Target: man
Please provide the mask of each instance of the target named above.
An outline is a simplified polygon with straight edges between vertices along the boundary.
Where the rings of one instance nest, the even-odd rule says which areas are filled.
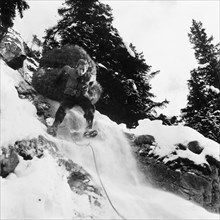
[[[68,78],[64,92],[64,97],[55,115],[55,120],[52,126],[48,128],[48,133],[56,137],[57,129],[58,125],[61,124],[66,114],[66,110],[70,109],[76,105],[81,106],[84,112],[84,116],[86,120],[88,125],[86,130],[92,129],[93,122],[94,116],[95,108],[88,97],[88,89],[95,83],[96,79],[96,72],[94,71],[92,72],[88,71],[89,65],[86,60],[80,59],[77,64],[75,68],[71,68],[71,67],[67,65],[63,67],[59,73],[58,81],[63,74],[68,74]],[[97,135],[94,132],[93,135]],[[87,133],[84,134],[87,135]]]

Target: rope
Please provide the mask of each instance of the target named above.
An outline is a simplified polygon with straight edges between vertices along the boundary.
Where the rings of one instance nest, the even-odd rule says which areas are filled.
[[[97,175],[101,185],[110,204],[113,209],[116,213],[121,219],[126,220],[126,218],[118,212],[114,205],[113,204],[107,192],[103,183],[98,169],[97,162],[94,150],[90,142],[90,141],[86,144],[80,144],[73,140],[74,143],[79,146],[86,146],[90,147],[90,148],[92,152],[94,162]]]

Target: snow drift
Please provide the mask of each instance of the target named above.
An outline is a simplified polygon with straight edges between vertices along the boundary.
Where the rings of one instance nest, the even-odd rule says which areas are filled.
[[[83,194],[81,195],[73,192],[67,182],[67,174],[65,170],[57,164],[56,155],[52,155],[49,149],[44,151],[43,157],[26,161],[19,157],[20,162],[14,172],[9,175],[6,179],[1,178],[1,218],[6,219],[100,219],[118,219],[122,218],[129,219],[219,219],[219,215],[210,213],[204,209],[192,203],[174,195],[154,188],[146,183],[142,178],[139,172],[128,141],[125,136],[121,127],[107,117],[96,111],[94,127],[98,130],[99,134],[96,138],[90,140],[81,138],[79,130],[85,126],[85,122],[80,109],[72,109],[67,115],[63,123],[60,125],[58,134],[59,138],[50,137],[46,132],[46,127],[37,118],[36,111],[33,105],[29,101],[19,99],[16,91],[15,86],[21,79],[17,71],[12,70],[1,63],[2,74],[1,87],[1,133],[2,135],[1,146],[6,147],[18,140],[26,139],[42,135],[55,143],[58,149],[59,153],[63,155],[81,166],[89,173],[97,185],[101,187],[96,168],[93,154],[91,149],[95,150],[94,151],[99,174],[110,199],[112,203],[121,216],[117,214],[108,201],[104,192],[99,201],[100,205],[95,207],[91,205],[91,196]],[[169,141],[162,139],[167,130],[161,130],[163,126],[158,124],[152,129],[160,131],[157,136],[158,142]],[[142,128],[138,127],[136,132],[140,132]],[[147,127],[148,131],[151,131],[151,127]],[[180,130],[184,132],[184,127]],[[163,149],[160,154],[164,153]]]

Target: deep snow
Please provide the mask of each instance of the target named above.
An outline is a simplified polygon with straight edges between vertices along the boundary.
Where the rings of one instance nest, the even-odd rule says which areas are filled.
[[[213,157],[218,161],[220,157],[220,145],[216,142],[205,137],[201,134],[195,130],[189,127],[181,125],[171,126],[166,126],[161,123],[163,122],[158,120],[152,121],[148,119],[138,121],[139,125],[135,129],[127,130],[127,132],[131,132],[137,135],[141,135],[145,134],[152,135],[155,139],[155,145],[151,147],[155,155],[162,157],[166,156],[166,162],[170,160],[174,160],[179,157],[187,158],[194,162],[194,163],[199,165],[203,164],[207,164],[205,156],[209,155]],[[176,150],[178,144],[180,143],[186,146],[192,141],[198,141],[199,145],[204,149],[199,155],[194,153],[188,149],[184,151],[180,150]],[[178,154],[171,154],[175,151]]]
[[[219,215],[210,213],[200,207],[172,194],[153,188],[143,181],[137,167],[128,142],[125,137],[121,128],[107,117],[96,112],[95,117],[95,127],[99,132],[98,137],[89,141],[95,152],[100,175],[107,191],[114,205],[121,214],[127,219],[219,219]],[[121,219],[114,211],[106,199],[100,199],[101,208],[96,208],[91,206],[88,196],[84,195],[78,195],[72,191],[67,183],[67,172],[57,165],[55,158],[51,156],[49,152],[46,151],[42,159],[35,158],[29,161],[25,161],[21,158],[16,170],[5,179],[1,178],[1,219],[69,219],[73,218],[78,219],[92,218],[99,219]],[[16,89],[14,87],[22,79],[19,75],[17,71],[14,71],[1,62],[1,146],[8,146],[18,140],[26,139],[36,137],[41,134],[54,141],[62,154],[82,166],[86,171],[90,173],[96,183],[100,185],[94,165],[94,160],[91,150],[86,146],[88,140],[79,141],[72,131],[85,126],[85,122],[80,111],[76,109],[71,110],[62,124],[59,129],[60,139],[54,138],[46,134],[46,127],[38,121],[35,108],[29,101],[19,99]],[[150,134],[155,135],[157,143],[160,147],[156,149],[160,155],[168,154],[173,150],[168,148],[176,143],[186,142],[192,139],[199,139],[203,143],[209,145],[211,150],[207,147],[205,154],[214,154],[218,151],[218,147],[215,143],[205,139],[200,135],[194,131],[183,127],[164,127],[159,122],[151,123],[143,121],[136,130],[131,132]],[[204,162],[203,154],[199,159],[195,159],[196,163]],[[78,143],[85,144],[84,146],[79,146]],[[161,146],[165,146],[164,150]]]

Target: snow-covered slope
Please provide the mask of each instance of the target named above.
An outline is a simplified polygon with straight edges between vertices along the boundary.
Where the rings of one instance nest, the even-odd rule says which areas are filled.
[[[19,98],[15,86],[18,86],[19,82],[23,80],[23,79],[17,71],[15,71],[3,63],[5,62],[1,60],[1,125],[2,123],[1,130],[1,146],[6,146],[13,143],[18,140],[26,139],[30,139],[37,136],[42,133],[47,128],[36,118],[36,108],[27,100],[23,99],[23,100]]]
[[[24,160],[19,155],[19,163],[14,172],[10,174],[7,178],[1,178],[1,219],[101,219],[118,219],[122,218],[129,219],[219,219],[219,215],[210,213],[204,209],[188,201],[169,193],[154,188],[144,182],[138,169],[129,144],[121,128],[107,117],[96,111],[94,127],[98,130],[99,134],[96,138],[89,140],[81,138],[70,130],[85,127],[85,122],[80,110],[74,109],[70,111],[59,129],[59,138],[50,137],[46,132],[46,126],[41,123],[37,118],[35,107],[27,100],[21,100],[18,95],[15,87],[22,79],[17,71],[10,69],[1,62],[1,146],[7,147],[14,144],[15,141],[26,139],[36,138],[40,135],[54,143],[57,148],[56,152],[49,146],[45,148],[42,157],[35,157],[30,160]],[[70,184],[67,170],[60,166],[57,159],[58,155],[67,158],[85,169],[90,175],[98,189],[100,189],[100,196],[97,196],[96,191],[90,193],[81,193],[74,191]],[[116,210],[110,205],[100,181],[100,177],[110,199]],[[159,136],[161,132],[157,134],[157,142],[162,141],[163,135]],[[80,186],[78,182],[74,182],[75,176],[72,177],[75,188]],[[161,154],[168,153],[169,149],[161,150]],[[151,130],[161,129],[159,125],[155,127]],[[141,130],[139,126],[137,133]],[[151,131],[150,126],[147,130]]]
[[[186,126],[181,125],[173,126],[166,126],[161,123],[163,122],[158,120],[150,121],[149,119],[139,120],[139,124],[136,129],[132,129],[127,132],[131,132],[137,135],[142,135],[146,134],[151,135],[155,138],[155,143],[151,147],[154,154],[160,156],[158,157],[164,158],[165,163],[169,161],[177,159],[179,157],[183,158],[187,158],[194,162],[195,164],[199,165],[203,164],[207,164],[206,156],[208,155],[214,158],[219,161],[220,155],[220,145],[216,142],[204,137],[203,135],[191,128]],[[197,153],[193,152],[187,147],[189,143],[194,141],[197,141],[201,149],[201,153]],[[176,150],[179,144],[186,146],[186,150]]]

